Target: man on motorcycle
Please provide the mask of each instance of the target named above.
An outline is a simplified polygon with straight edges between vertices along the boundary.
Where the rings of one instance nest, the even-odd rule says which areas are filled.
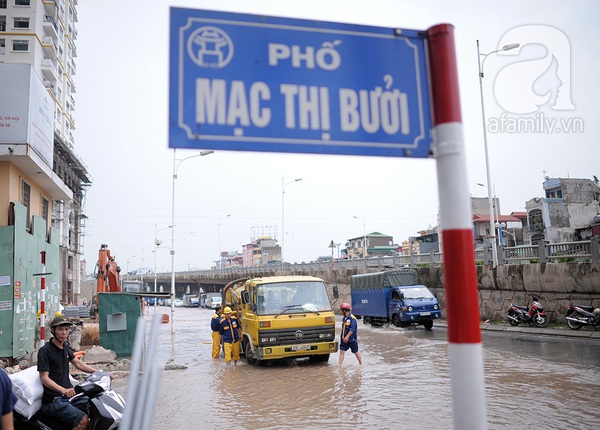
[[[53,417],[69,426],[75,430],[85,430],[89,420],[87,414],[77,407],[87,405],[89,399],[84,396],[79,397],[70,402],[69,399],[75,395],[75,391],[70,381],[69,374],[69,363],[73,364],[76,368],[84,372],[92,373],[97,370],[75,357],[67,342],[72,322],[63,316],[56,316],[51,323],[51,330],[53,337],[38,352],[38,369],[44,390],[42,402],[42,413]]]

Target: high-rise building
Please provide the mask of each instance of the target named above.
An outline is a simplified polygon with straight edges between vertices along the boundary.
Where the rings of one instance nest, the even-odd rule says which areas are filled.
[[[39,306],[36,300],[21,302],[31,288],[35,299],[35,288],[39,289],[42,264],[40,254],[45,251],[48,293],[55,291],[63,304],[78,303],[82,270],[80,266],[83,244],[85,193],[91,182],[86,166],[76,153],[73,133],[76,123],[74,118],[76,85],[77,0],[0,0],[0,246],[5,246],[0,264],[0,281],[14,286],[13,307]],[[54,296],[49,295],[49,310],[59,303],[50,303]]]

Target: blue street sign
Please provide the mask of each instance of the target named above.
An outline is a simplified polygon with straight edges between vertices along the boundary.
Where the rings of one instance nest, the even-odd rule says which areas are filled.
[[[181,148],[413,157],[429,157],[432,127],[424,32],[417,31],[188,9],[171,8],[170,35],[170,102],[169,147]]]

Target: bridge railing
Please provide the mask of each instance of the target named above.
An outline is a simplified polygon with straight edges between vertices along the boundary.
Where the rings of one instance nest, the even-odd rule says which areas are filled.
[[[522,245],[514,247],[499,247],[499,264],[512,264],[535,263],[558,262],[569,262],[600,261],[600,236],[594,236],[588,241],[584,241],[553,243],[549,243],[543,242],[537,245]]]
[[[236,266],[195,271],[195,273],[203,274],[216,273],[225,274],[232,273],[246,275],[272,273],[279,273],[282,269],[286,272],[301,271],[310,271],[336,269],[375,268],[383,269],[398,268],[409,266],[421,266],[442,265],[442,253],[431,252],[427,254],[415,254],[411,256],[399,255],[370,257],[366,259],[354,259],[350,260],[342,259],[335,259],[333,261],[319,261],[296,263],[270,264],[259,266],[246,267]]]
[[[332,261],[319,261],[296,263],[272,264],[251,267],[235,266],[183,272],[178,272],[178,275],[188,276],[201,275],[229,275],[233,277],[243,277],[249,275],[273,275],[301,271],[313,272],[319,270],[340,269],[355,269],[365,268],[383,270],[406,267],[435,267],[443,264],[443,255],[437,251],[424,254],[382,256],[348,260],[336,259]],[[537,245],[521,245],[513,247],[507,247],[500,245],[498,249],[498,265],[556,262],[577,262],[600,261],[600,236],[594,236],[588,241],[567,242],[559,243],[541,243]],[[492,258],[491,247],[475,250],[475,264],[490,265]]]

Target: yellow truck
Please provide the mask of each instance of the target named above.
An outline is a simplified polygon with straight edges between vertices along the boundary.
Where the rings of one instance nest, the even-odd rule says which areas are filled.
[[[263,362],[267,360],[308,357],[312,362],[327,362],[331,353],[337,352],[338,344],[335,334],[335,317],[324,281],[316,277],[304,276],[272,276],[232,281],[223,290],[223,297],[226,304],[230,304],[241,321],[243,336],[241,343],[242,352],[250,364]],[[338,299],[337,286],[333,288],[334,299]]]

